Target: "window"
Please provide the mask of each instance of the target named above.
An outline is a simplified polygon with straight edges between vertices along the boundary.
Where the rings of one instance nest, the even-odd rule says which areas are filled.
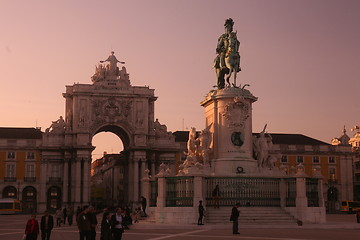
[[[59,166],[57,164],[53,164],[55,165],[52,165],[51,172],[51,177],[59,177]]]
[[[333,181],[337,180],[336,179],[336,168],[329,168],[329,179],[331,179]]]
[[[27,156],[26,159],[29,160],[34,160],[35,158],[35,152],[27,152]]]
[[[35,165],[33,164],[27,164],[26,167],[26,177],[31,177],[29,178],[35,177]]]
[[[15,165],[14,163],[12,164],[6,164],[6,177],[11,178],[15,178]]]
[[[297,163],[304,163],[304,157],[302,156],[297,156]]]
[[[319,156],[313,156],[313,163],[315,164],[319,164],[320,162],[320,160]]]
[[[288,161],[288,157],[286,155],[282,155],[284,156],[281,156],[281,163],[287,163]]]
[[[334,156],[330,156],[328,159],[328,163],[331,164],[335,164],[336,162],[335,157]]]
[[[7,159],[9,160],[13,160],[17,157],[16,156],[15,152],[11,151],[7,153]]]

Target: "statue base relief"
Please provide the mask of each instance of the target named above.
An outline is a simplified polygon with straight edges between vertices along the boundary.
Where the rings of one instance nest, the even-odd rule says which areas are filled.
[[[257,99],[249,90],[242,88],[232,87],[211,91],[200,104],[205,108],[206,127],[211,125],[210,131],[213,137],[213,142],[211,147],[212,151],[212,175],[219,176],[236,176],[245,173],[254,173],[258,172],[257,162],[253,157],[252,115],[252,105]]]

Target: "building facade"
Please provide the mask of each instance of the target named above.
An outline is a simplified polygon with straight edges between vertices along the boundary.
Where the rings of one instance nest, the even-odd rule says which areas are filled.
[[[41,159],[41,155],[42,133],[40,129],[32,128],[0,128],[0,198],[13,198],[22,200],[24,211],[29,213],[36,212],[38,209],[39,191],[39,182],[41,171],[40,167]]]

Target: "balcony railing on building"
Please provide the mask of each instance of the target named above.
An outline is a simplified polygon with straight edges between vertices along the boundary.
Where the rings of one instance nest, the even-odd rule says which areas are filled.
[[[36,181],[36,177],[24,177],[24,182],[35,182]]]
[[[17,178],[16,180],[16,177],[4,177],[4,182],[16,182]]]
[[[61,177],[49,177],[49,181],[47,182],[51,183],[60,184],[62,183],[62,181]]]

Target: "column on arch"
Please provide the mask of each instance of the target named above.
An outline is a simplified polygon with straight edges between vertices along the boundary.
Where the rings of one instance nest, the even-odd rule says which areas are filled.
[[[73,177],[73,181],[74,185],[73,186],[75,197],[75,203],[80,204],[81,196],[80,198],[81,192],[81,158],[77,157],[75,160],[75,172]]]
[[[68,159],[64,159],[63,170],[63,194],[62,192],[63,199],[62,201],[65,206],[66,203],[70,204],[68,202],[68,189],[69,185],[68,178],[68,163],[69,165]]]
[[[139,187],[140,183],[141,173],[139,173],[140,169],[140,167],[139,163],[146,158],[146,154],[145,151],[135,151],[133,155],[133,179],[134,183],[133,192],[133,200],[135,201],[139,201],[139,197],[140,191]]]

